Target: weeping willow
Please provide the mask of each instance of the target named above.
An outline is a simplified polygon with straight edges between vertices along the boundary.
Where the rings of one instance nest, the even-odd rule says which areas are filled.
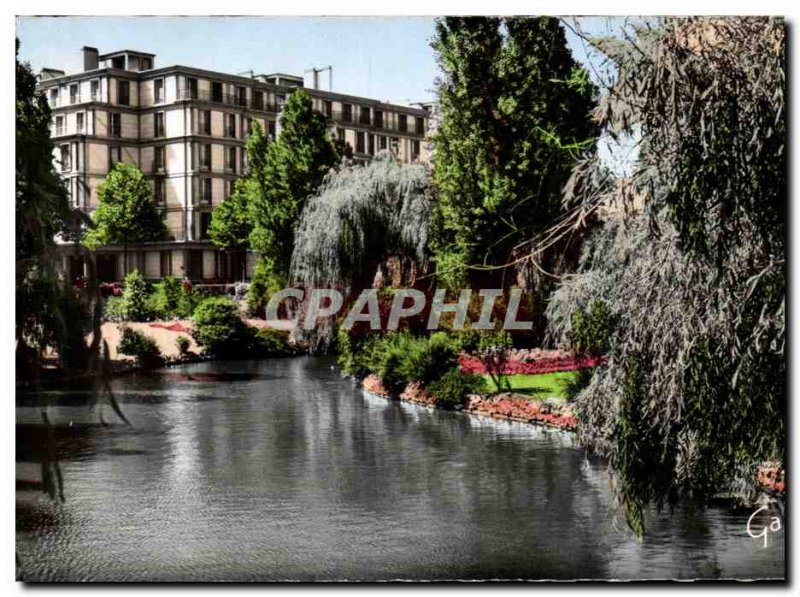
[[[766,461],[783,461],[785,454],[785,240],[786,230],[784,25],[781,20],[761,18],[726,19],[669,19],[655,29],[641,29],[631,39],[592,40],[617,65],[618,76],[598,107],[597,117],[609,135],[641,134],[639,159],[634,175],[626,181],[613,180],[598,159],[589,159],[576,169],[566,195],[571,208],[588,214],[610,204],[618,208],[586,243],[577,273],[564,278],[548,306],[549,334],[569,344],[573,314],[603,300],[612,314],[612,325],[607,365],[598,368],[576,402],[584,440],[608,456],[617,493],[631,529],[643,534],[643,511],[649,503],[666,504],[688,495],[703,502],[720,493],[746,494],[755,490],[757,468]]]
[[[290,280],[307,288],[335,288],[347,296],[352,296],[371,286],[380,265],[389,257],[397,256],[414,260],[419,265],[425,264],[432,207],[428,172],[424,166],[400,164],[389,152],[381,152],[368,166],[347,168],[328,176],[304,209],[297,230],[291,264]]]

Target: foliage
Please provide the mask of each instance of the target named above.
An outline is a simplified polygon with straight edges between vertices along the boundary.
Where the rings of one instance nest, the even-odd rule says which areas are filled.
[[[502,272],[502,266],[513,259],[515,247],[549,225],[560,212],[561,191],[579,154],[592,146],[597,129],[589,117],[596,90],[570,54],[562,28],[556,18],[445,17],[437,20],[433,44],[442,74],[438,87],[440,123],[433,137],[434,180],[439,194],[433,245],[438,277],[452,288],[464,284],[468,269]]]
[[[370,288],[379,266],[389,256],[401,256],[421,265],[425,263],[428,231],[432,208],[428,176],[424,166],[400,164],[389,152],[378,155],[368,166],[347,168],[328,177],[315,196],[309,200],[298,227],[292,260],[291,281],[300,283],[307,288],[337,287],[345,296],[355,295],[365,288]],[[324,349],[332,341],[331,337],[319,333],[312,340]]]
[[[125,267],[127,267],[127,248],[128,244],[162,240],[166,235],[167,230],[163,215],[154,203],[150,186],[142,173],[136,166],[120,162],[115,164],[104,181],[98,187],[99,205],[92,215],[93,227],[86,231],[83,240],[84,245],[93,251],[102,245],[121,244],[125,247]]]
[[[214,208],[209,229],[209,237],[215,245],[224,250],[246,250],[249,245],[249,237],[252,231],[252,223],[248,209],[248,197],[253,182],[246,176],[235,181],[233,193],[221,203]],[[252,134],[247,146],[248,156],[251,149]],[[255,121],[253,135],[257,134],[255,128],[261,128]]]
[[[73,237],[81,222],[78,212],[70,208],[66,189],[53,166],[53,145],[50,135],[51,112],[44,94],[36,90],[37,79],[27,63],[16,60],[15,108],[16,126],[15,175],[16,265],[15,272],[16,306],[15,331],[18,362],[31,367],[38,366],[38,357],[48,348],[79,347],[74,338],[87,324],[89,306],[75,297],[75,289],[59,280],[53,266],[55,262],[55,237],[60,234],[66,241]],[[61,356],[73,364],[77,356]],[[15,48],[18,55],[19,40]]]
[[[266,153],[261,163],[251,166],[253,171],[247,191],[247,202],[253,223],[253,229],[250,238],[251,247],[259,252],[273,275],[285,278],[289,271],[297,221],[308,197],[314,193],[325,177],[338,162],[339,158],[327,132],[327,124],[324,116],[314,109],[310,95],[301,89],[291,94],[282,112],[280,134],[276,141],[268,145]]]
[[[141,273],[137,270],[134,270],[126,275],[124,282],[124,288],[121,296],[124,319],[128,321],[140,322],[154,319],[154,313],[152,309],[152,304],[150,300],[150,292],[148,284]]]
[[[183,355],[187,354],[189,351],[191,343],[190,339],[185,336],[181,335],[176,338],[176,346],[180,354]]]
[[[155,341],[141,332],[135,330],[126,326],[121,329],[121,337],[118,349],[118,353],[135,357],[140,364],[147,366],[156,364],[161,361],[161,353]]]
[[[185,317],[190,316],[193,310],[187,313],[183,313],[182,304],[182,299],[185,292],[183,289],[181,281],[173,276],[168,276],[153,285],[153,292],[150,298],[150,307],[153,313],[157,315],[159,319],[169,319],[177,317]]]
[[[121,322],[126,320],[125,303],[121,296],[110,296],[105,299],[104,310],[104,320],[111,322]]]
[[[609,340],[611,332],[611,317],[608,305],[604,301],[594,300],[588,312],[578,309],[572,315],[570,336],[572,348],[577,352],[586,354],[590,356],[601,356],[609,350]]]
[[[276,292],[286,287],[286,279],[282,276],[275,273],[269,261],[260,257],[256,264],[250,284],[247,291],[247,299],[248,311],[253,314],[263,315],[267,305],[272,295]]]
[[[270,328],[262,328],[255,333],[254,342],[254,353],[260,356],[282,356],[291,354],[293,352],[290,346],[289,341],[290,333],[287,331]]]
[[[595,44],[617,63],[618,77],[600,104],[601,122],[615,137],[640,130],[640,157],[635,175],[623,185],[607,178],[597,160],[588,160],[575,171],[566,200],[586,214],[602,203],[625,207],[629,213],[608,220],[586,246],[577,274],[565,278],[547,309],[553,336],[568,341],[574,313],[599,300],[607,304],[612,320],[607,365],[597,369],[575,405],[583,438],[606,455],[617,476],[616,487],[630,527],[643,534],[642,511],[646,504],[670,502],[688,493],[701,502],[720,492],[742,493],[754,489],[757,468],[766,460],[785,460],[785,235],[786,231],[785,30],[781,19],[755,18],[666,19],[658,29],[641,29],[633,39],[596,40]],[[637,213],[631,199],[645,197],[644,208]]]
[[[459,406],[463,406],[465,400],[469,395],[483,393],[486,389],[486,385],[482,377],[478,375],[470,375],[461,373],[457,366],[445,372],[442,376],[432,382],[429,389],[436,399],[438,405],[445,407],[454,408]]]
[[[489,376],[493,385],[498,391],[511,389],[504,373],[505,367],[508,360],[508,351],[513,346],[511,337],[507,332],[495,330],[481,333],[478,340],[476,353],[483,365],[486,372]]]
[[[238,305],[227,297],[209,297],[202,301],[195,311],[192,318],[194,323],[193,338],[209,354],[225,357],[239,357],[247,354],[252,345],[254,331],[241,318]]]
[[[441,331],[428,336],[415,336],[405,332],[399,332],[358,338],[340,328],[339,335],[339,364],[343,371],[361,377],[371,373],[378,375],[386,386],[393,391],[399,391],[410,382],[418,382],[427,385],[438,379],[447,371],[457,365],[459,346],[455,340]]]

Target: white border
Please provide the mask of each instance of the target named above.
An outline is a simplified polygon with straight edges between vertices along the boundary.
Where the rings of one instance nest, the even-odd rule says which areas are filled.
[[[2,273],[6,284],[13,280],[14,219],[12,201],[14,194],[12,94],[14,87],[14,64],[11,59],[12,43],[15,36],[15,15],[132,15],[206,14],[279,15],[427,15],[450,14],[546,14],[569,15],[714,14],[765,14],[786,16],[790,26],[789,63],[790,99],[797,98],[796,22],[797,2],[763,0],[759,2],[674,0],[643,3],[630,1],[594,2],[569,0],[545,1],[494,0],[490,2],[427,0],[409,0],[395,3],[360,0],[343,3],[303,0],[270,4],[266,2],[230,0],[222,3],[200,0],[182,5],[149,0],[113,5],[107,1],[92,0],[80,3],[13,0],[3,4],[1,39],[6,43],[6,54],[0,62],[3,86],[2,117],[2,212],[0,233]],[[1,466],[3,471],[2,520],[0,563],[2,586],[12,594],[45,589],[27,587],[15,582],[14,553],[15,534],[14,517],[14,397],[13,294],[9,287],[0,297],[0,315],[3,343],[7,348],[1,369],[4,407]],[[624,588],[619,584],[566,586],[537,584],[518,586],[517,590],[528,590],[546,594],[583,591],[587,589],[616,590]],[[509,588],[490,585],[445,587],[440,585],[395,587],[391,590],[412,590],[417,594],[447,591],[479,590],[482,594],[492,594]],[[796,321],[800,299],[793,288],[798,272],[798,240],[790,244],[790,325]],[[625,586],[629,590],[667,591],[678,589],[682,595],[696,595],[714,585]],[[796,110],[790,110],[790,173],[800,173],[800,160],[796,146]],[[792,531],[787,543],[789,577],[795,577],[798,558],[794,540],[797,525],[793,517],[789,522]],[[196,591],[198,587],[177,587],[140,585],[126,590],[164,596],[171,590]],[[261,588],[271,592],[305,592],[329,587],[273,586]],[[791,211],[790,231],[800,231],[800,208]],[[800,371],[800,358],[796,349],[791,352],[789,371]],[[789,437],[794,436],[797,405],[790,409]],[[334,588],[341,590],[375,591],[381,588],[349,585]],[[791,465],[798,461],[798,439],[791,440]],[[208,588],[230,594],[239,587],[217,585]],[[795,513],[797,491],[790,491],[789,513]],[[791,405],[796,394],[791,384],[787,399]],[[106,592],[114,587],[97,587],[91,593]],[[795,335],[795,325],[790,326],[790,346]],[[769,587],[758,587],[758,593],[769,591]],[[72,590],[90,590],[88,586],[79,586]],[[796,477],[791,474],[789,483],[796,483]],[[727,592],[732,587],[717,587]]]

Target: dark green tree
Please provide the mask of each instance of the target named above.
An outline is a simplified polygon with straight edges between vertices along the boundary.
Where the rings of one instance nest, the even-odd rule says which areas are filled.
[[[92,215],[93,227],[86,231],[83,240],[84,245],[93,251],[102,245],[123,244],[124,271],[127,275],[127,257],[129,244],[162,240],[166,235],[167,230],[163,215],[157,208],[153,200],[150,186],[141,171],[133,165],[118,162],[98,188],[99,206]]]
[[[593,145],[596,128],[589,116],[594,104],[595,89],[569,52],[562,27],[556,18],[447,17],[437,21],[433,46],[437,53],[442,74],[438,87],[440,122],[433,139],[434,180],[439,192],[436,235],[433,248],[439,276],[452,287],[463,283],[468,270],[493,269],[510,262],[515,247],[549,225],[560,212],[561,192],[581,151]]]
[[[326,121],[323,115],[314,109],[310,95],[301,89],[291,94],[281,116],[281,129],[278,139],[268,146],[263,163],[255,165],[253,177],[259,181],[256,189],[248,198],[248,205],[254,225],[250,238],[251,248],[259,252],[267,270],[283,282],[287,279],[294,242],[294,236],[298,218],[307,198],[314,192],[338,161],[339,157],[328,134]]]
[[[64,239],[71,239],[81,222],[79,214],[70,208],[67,192],[53,166],[53,146],[50,135],[51,111],[44,95],[36,90],[36,78],[29,65],[16,60],[16,179],[15,202],[16,234],[15,250],[16,264],[16,335],[18,364],[35,368],[40,354],[49,346],[57,349],[65,365],[71,365],[76,352],[84,352],[83,336],[89,324],[89,315],[76,290],[60,282],[54,267],[56,261],[55,238],[60,233]],[[15,50],[19,52],[19,40]]]

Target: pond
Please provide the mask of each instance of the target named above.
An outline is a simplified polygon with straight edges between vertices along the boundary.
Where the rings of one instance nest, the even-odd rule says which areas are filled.
[[[332,359],[305,357],[257,361],[203,363],[117,377],[111,386],[132,426],[123,425],[110,408],[87,408],[88,391],[75,388],[17,397],[17,478],[36,480],[45,450],[40,446],[49,432],[63,476],[63,503],[17,483],[17,550],[20,578],[30,581],[116,581],[474,579],[576,579],[783,578],[784,574],[784,531],[770,535],[767,547],[747,534],[747,521],[753,510],[687,507],[647,514],[647,536],[639,543],[615,514],[603,464],[591,461],[568,433],[383,400],[365,394],[337,372]],[[51,428],[45,429],[32,399],[47,400]]]

